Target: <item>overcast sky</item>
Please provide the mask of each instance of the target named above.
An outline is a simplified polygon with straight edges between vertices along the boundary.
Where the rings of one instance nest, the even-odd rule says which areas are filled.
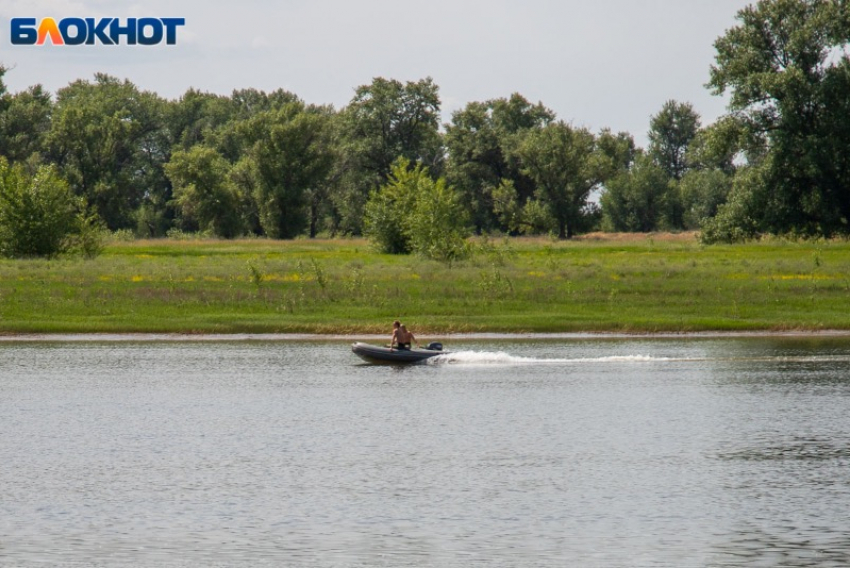
[[[350,101],[355,87],[380,76],[405,81],[431,76],[440,88],[444,120],[468,102],[508,96],[515,91],[554,110],[560,119],[597,131],[603,127],[631,132],[643,146],[650,117],[669,99],[692,103],[708,125],[725,111],[725,101],[704,88],[715,53],[712,43],[736,22],[735,17],[751,0],[278,0],[239,0],[219,3],[211,0],[153,0],[139,3],[98,0],[0,0],[0,63],[12,68],[5,81],[13,93],[38,82],[53,92],[77,79],[91,79],[95,72],[107,72],[168,98],[178,98],[190,87],[228,95],[234,88],[288,89],[309,103],[332,104],[339,109]],[[10,17],[50,17],[184,17],[187,24],[178,30],[178,45],[150,47],[134,46],[11,46]]]

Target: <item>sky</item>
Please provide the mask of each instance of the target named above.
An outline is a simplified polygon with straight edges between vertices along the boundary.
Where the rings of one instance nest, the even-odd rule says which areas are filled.
[[[515,91],[554,110],[560,120],[597,132],[604,127],[633,134],[639,145],[645,145],[650,118],[669,100],[691,103],[707,126],[724,113],[727,101],[704,88],[715,53],[713,43],[736,23],[736,14],[754,0],[255,0],[153,0],[142,2],[106,0],[1,0],[0,5],[0,63],[10,69],[4,80],[12,93],[40,83],[52,93],[78,79],[91,80],[96,72],[106,72],[170,99],[177,99],[190,88],[227,95],[237,88],[287,89],[309,103],[346,106],[357,86],[370,83],[375,76],[412,82],[430,76],[440,88],[444,123],[469,102],[510,96]],[[176,46],[14,46],[10,40],[10,18],[108,17],[183,17],[187,23],[177,31]]]

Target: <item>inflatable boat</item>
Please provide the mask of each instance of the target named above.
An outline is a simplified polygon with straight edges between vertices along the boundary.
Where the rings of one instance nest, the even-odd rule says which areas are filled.
[[[353,353],[357,355],[366,362],[373,363],[387,363],[406,364],[419,362],[437,356],[448,353],[442,350],[442,344],[438,343],[431,343],[423,348],[400,349],[383,346],[378,346],[357,342],[351,347]]]

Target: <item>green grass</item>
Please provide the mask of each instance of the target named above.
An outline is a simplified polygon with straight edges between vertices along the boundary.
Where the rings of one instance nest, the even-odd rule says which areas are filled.
[[[775,330],[850,329],[850,242],[799,243],[776,240],[744,245],[703,247],[691,236],[640,236],[590,237],[566,243],[542,239],[517,239],[476,242],[474,257],[451,266],[414,257],[379,255],[363,240],[229,241],[146,241],[112,244],[98,259],[0,260],[0,333],[188,332],[192,333],[385,333],[392,319],[400,317],[419,333],[508,332]]]

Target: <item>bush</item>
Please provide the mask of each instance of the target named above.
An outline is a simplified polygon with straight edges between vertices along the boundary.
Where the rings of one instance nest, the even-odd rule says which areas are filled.
[[[111,233],[110,240],[113,242],[132,242],[136,239],[136,235],[134,233],[131,229],[119,229]]]
[[[765,169],[756,167],[741,169],[736,176],[727,201],[718,207],[716,216],[704,220],[701,228],[700,241],[704,244],[729,243],[743,242],[758,237],[761,232],[756,219],[760,216],[759,211],[765,208],[760,189],[764,186],[764,175]]]
[[[459,195],[441,179],[434,182],[429,180],[421,185],[421,190],[416,197],[415,209],[409,224],[412,249],[416,253],[434,260],[449,261],[461,259],[469,255],[465,240],[469,233],[467,226],[468,215],[461,205]]]
[[[67,184],[52,166],[40,166],[34,176],[28,174],[21,166],[11,166],[0,157],[0,253],[9,257],[53,257],[66,251],[73,243],[71,237],[80,231],[80,212],[83,208],[82,201],[71,193]]]
[[[409,170],[409,160],[399,159],[393,165],[388,183],[371,193],[365,208],[365,233],[380,252],[391,254],[408,254],[413,250],[407,221],[415,206],[417,194],[428,173],[420,166]]]
[[[96,213],[87,214],[83,211],[75,218],[75,230],[70,239],[70,248],[73,252],[77,252],[87,259],[92,259],[97,257],[103,252],[107,238],[111,235],[104,223]]]
[[[365,232],[380,251],[392,254],[407,254],[413,252],[432,259],[444,261],[456,260],[467,255],[465,239],[468,235],[467,217],[457,193],[441,179],[434,181],[428,174],[428,169],[419,164],[411,169],[409,160],[399,158],[393,166],[389,183],[372,193],[366,205]]]
[[[699,229],[707,220],[716,216],[720,207],[727,201],[732,184],[732,177],[720,169],[706,169],[702,170],[692,170],[686,173],[679,184],[683,211],[683,218],[684,228],[690,230]]]

